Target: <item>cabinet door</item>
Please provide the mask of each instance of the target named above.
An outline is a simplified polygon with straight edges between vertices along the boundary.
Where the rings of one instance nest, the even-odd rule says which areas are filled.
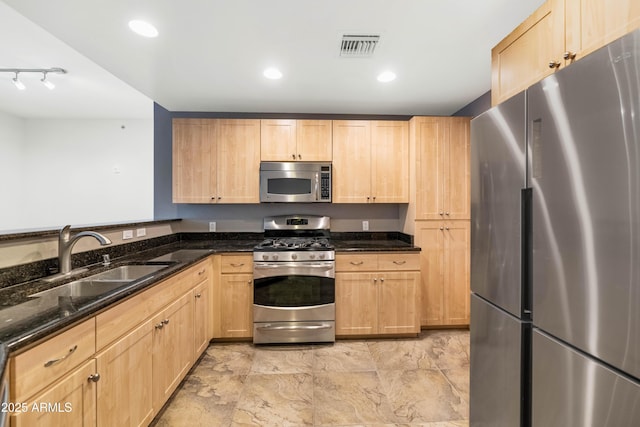
[[[44,427],[77,426],[88,427],[96,425],[96,383],[89,380],[90,376],[96,373],[95,362],[90,360],[58,381],[50,388],[26,403],[26,412],[11,414],[11,426],[16,427]]]
[[[414,135],[416,146],[417,161],[416,174],[416,219],[444,219],[443,197],[445,172],[444,167],[444,151],[446,146],[445,142],[449,136],[449,121],[445,118],[429,117],[414,118]]]
[[[470,219],[470,128],[469,130],[470,119],[465,117],[458,117],[456,118],[448,118],[449,126],[448,136],[444,150],[443,169],[444,174],[442,195],[443,199],[444,219]]]
[[[260,153],[260,120],[224,120],[217,120],[217,165],[218,169],[217,180],[217,203],[259,203],[259,175]]]
[[[161,408],[182,380],[190,368],[193,360],[193,345],[194,339],[193,328],[192,295],[190,291],[168,307],[161,313],[153,318],[153,347],[152,351],[153,383],[153,406],[156,411]]]
[[[238,337],[247,338],[252,337],[253,333],[253,275],[244,273],[246,274],[222,274],[220,282],[220,337]]]
[[[566,50],[576,54],[577,59],[640,27],[640,3],[636,0],[566,0]]]
[[[150,321],[143,324],[100,353],[96,356],[97,370],[101,376],[97,386],[97,426],[137,426],[148,425],[154,417],[154,409],[152,401],[152,332],[153,328]]]
[[[378,333],[385,334],[419,333],[420,327],[419,280],[420,276],[420,272],[381,272],[378,282],[379,296],[379,306]]]
[[[443,325],[445,312],[444,307],[444,292],[443,288],[444,276],[444,226],[442,221],[417,221],[415,240],[417,246],[421,247],[420,259],[421,269],[421,325],[426,326]]]
[[[332,177],[333,185],[332,202],[337,203],[368,203],[371,199],[371,125],[369,121],[339,121],[333,121],[333,166]]]
[[[211,203],[215,201],[216,191],[215,152],[215,139],[213,121],[196,119],[173,119],[173,169],[172,173],[173,203]]]
[[[296,142],[297,137],[296,124],[296,120],[261,120],[260,143],[260,156],[262,161],[294,161],[298,160]]]
[[[332,161],[332,122],[329,120],[297,120],[297,148],[298,160],[305,161]]]
[[[454,221],[449,223],[445,223],[444,238],[444,321],[446,325],[468,325],[470,316],[470,221]]]
[[[374,283],[374,275],[369,273],[336,273],[335,278],[335,286],[336,296],[335,300],[336,312],[336,335],[364,335],[375,334],[378,332],[377,325],[378,321],[377,306],[377,294],[378,290]]]
[[[552,73],[556,69],[548,67],[551,61],[561,61],[564,50],[564,0],[548,0],[496,46],[492,50],[492,105],[496,105],[505,100]]]
[[[372,175],[372,197],[374,203],[409,203],[409,154],[408,131],[408,121],[373,121],[371,128],[371,153]]]
[[[194,362],[208,347],[211,336],[210,328],[211,322],[211,301],[210,282],[208,278],[193,289],[194,307]]]

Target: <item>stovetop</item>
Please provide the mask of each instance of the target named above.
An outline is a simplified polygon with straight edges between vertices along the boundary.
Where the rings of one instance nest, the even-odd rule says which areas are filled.
[[[254,247],[254,251],[316,251],[333,250],[334,247],[327,238],[305,237],[280,237],[278,238],[269,238]]]

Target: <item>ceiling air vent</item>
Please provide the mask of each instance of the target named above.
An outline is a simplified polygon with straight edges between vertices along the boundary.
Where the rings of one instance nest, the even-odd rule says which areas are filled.
[[[359,58],[372,56],[379,41],[381,35],[350,35],[344,34],[341,41],[340,56],[347,57],[359,57]]]

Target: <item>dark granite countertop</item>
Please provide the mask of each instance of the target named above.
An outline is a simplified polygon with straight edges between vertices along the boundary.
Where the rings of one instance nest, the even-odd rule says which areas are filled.
[[[258,233],[246,233],[240,240],[232,237],[227,240],[212,237],[210,233],[195,233],[171,243],[145,250],[119,258],[108,267],[97,264],[92,265],[87,272],[53,283],[48,283],[42,279],[38,279],[6,287],[1,289],[4,300],[10,299],[5,308],[0,309],[0,367],[4,368],[8,354],[92,315],[110,305],[152,286],[161,280],[173,275],[212,254],[232,252],[251,252],[254,246],[262,241],[262,235]],[[151,279],[146,276],[139,280],[99,295],[78,298],[74,297],[66,297],[64,304],[58,295],[30,298],[29,295],[122,265],[148,262],[157,263],[168,263],[167,267],[153,274]],[[373,252],[390,251],[421,251],[412,244],[412,237],[401,233],[332,233],[331,241],[337,252],[369,251]]]

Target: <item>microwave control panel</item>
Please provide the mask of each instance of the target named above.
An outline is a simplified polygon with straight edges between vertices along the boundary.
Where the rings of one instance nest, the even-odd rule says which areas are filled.
[[[330,172],[321,172],[320,189],[320,196],[321,200],[331,200],[331,191],[330,186],[331,188]]]

